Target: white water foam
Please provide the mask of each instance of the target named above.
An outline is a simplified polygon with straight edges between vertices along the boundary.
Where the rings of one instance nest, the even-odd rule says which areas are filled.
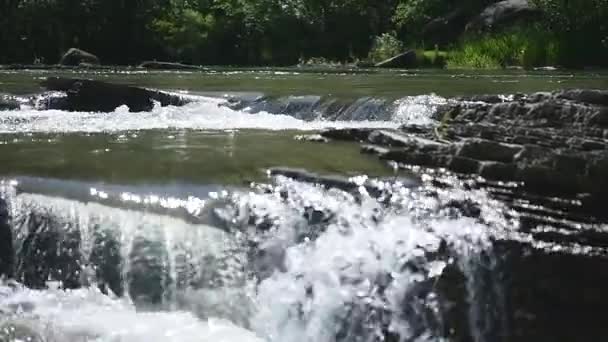
[[[399,341],[439,341],[431,322],[426,322],[425,310],[436,312],[436,293],[430,291],[422,300],[416,296],[422,283],[438,280],[445,268],[457,262],[449,255],[440,258],[443,243],[461,258],[474,258],[491,246],[489,240],[495,226],[504,231],[510,224],[502,214],[502,206],[489,199],[483,190],[467,191],[457,185],[455,189],[438,189],[428,185],[414,190],[395,183],[375,182],[376,187],[387,190],[391,197],[378,200],[368,195],[363,186],[357,195],[278,177],[269,191],[256,191],[226,195],[236,212],[228,217],[235,226],[247,228],[243,233],[204,232],[203,227],[152,214],[63,200],[46,196],[22,194],[11,200],[13,217],[23,216],[32,207],[44,208],[51,215],[62,216],[78,224],[83,233],[86,227],[98,225],[118,229],[129,241],[142,234],[149,239],[162,238],[167,251],[171,277],[175,279],[181,271],[176,262],[185,256],[192,261],[193,271],[226,271],[243,266],[245,261],[234,260],[234,266],[211,263],[203,256],[233,254],[231,238],[247,234],[268,252],[274,247],[285,250],[269,257],[285,255],[284,261],[273,261],[279,266],[265,278],[231,282],[205,289],[190,288],[169,299],[180,305],[165,306],[163,312],[139,312],[127,301],[106,296],[91,288],[69,291],[52,290],[38,291],[23,289],[13,292],[0,288],[0,313],[17,309],[8,319],[33,323],[36,333],[60,336],[56,341],[100,341],[257,341],[253,332],[266,341],[283,342],[332,342],[341,334],[341,341],[369,341],[381,337],[386,330],[399,335]],[[481,219],[466,218],[452,213],[445,203],[472,200],[479,205]],[[324,226],[312,227],[305,214],[310,209],[330,215]],[[268,219],[273,225],[267,230],[256,230],[255,225],[261,223],[260,219]],[[243,311],[244,302],[238,299],[249,296],[251,307]],[[154,235],[140,230],[141,226],[156,227]],[[317,236],[301,240],[301,233],[308,231]],[[483,319],[483,311],[471,312],[471,317]],[[214,320],[210,317],[229,319],[232,323]],[[129,259],[130,251],[123,251],[124,257]],[[403,265],[414,264],[414,270]]]
[[[405,97],[396,101],[396,109],[392,119],[403,124],[427,125],[431,125],[435,123],[433,117],[439,106],[445,105],[449,102],[447,99],[433,94],[429,95],[425,95]]]
[[[40,111],[30,108],[24,108],[19,111],[6,112],[0,115],[0,133],[15,133],[38,132],[43,133],[96,132],[111,132],[135,130],[168,129],[185,129],[218,130],[241,129],[287,130],[319,130],[329,128],[396,128],[408,122],[423,124],[428,124],[432,122],[430,118],[441,98],[433,96],[408,97],[395,102],[396,110],[391,121],[340,121],[318,120],[310,122],[297,119],[291,116],[278,113],[261,112],[253,114],[232,109],[224,106],[226,99],[200,96],[188,96],[197,100],[182,107],[161,107],[157,105],[151,112],[130,113],[125,105],[110,113],[70,112],[55,110]]]
[[[16,312],[10,319],[2,320],[0,314],[0,340],[15,342],[19,341],[62,342],[72,341],[111,342],[195,342],[259,342],[264,341],[252,333],[225,320],[215,319],[201,320],[189,312],[137,312],[134,306],[126,300],[113,299],[92,288],[85,288],[77,290],[49,290],[39,291],[22,288],[14,289],[7,286],[0,286],[0,309],[11,308]]]

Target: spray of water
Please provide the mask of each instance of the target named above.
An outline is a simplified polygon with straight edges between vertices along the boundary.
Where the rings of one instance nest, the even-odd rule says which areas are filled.
[[[377,128],[396,128],[402,124],[413,120],[417,123],[427,124],[431,122],[430,117],[435,110],[436,106],[446,100],[435,96],[406,97],[391,104],[391,112],[378,120],[379,107],[370,105],[370,100],[355,102],[352,107],[345,110],[347,118],[335,120],[329,120],[320,115],[316,120],[308,121],[298,119],[300,112],[285,112],[289,107],[278,107],[277,112],[259,111],[253,113],[247,108],[239,110],[230,108],[226,99],[191,95],[194,102],[182,107],[155,107],[152,112],[130,113],[126,106],[119,107],[112,113],[67,112],[56,110],[39,111],[25,106],[19,111],[8,112],[0,116],[0,133],[47,132],[112,132],[132,130],[167,129],[215,129],[219,130],[236,129],[297,130],[318,130],[328,128],[352,128],[356,127]],[[357,121],[352,121],[355,116]]]
[[[76,235],[62,233],[58,243],[71,249],[51,249],[60,256],[69,255],[78,267],[71,269],[49,265],[47,285],[55,285],[58,289],[36,290],[3,286],[0,295],[0,309],[10,332],[11,324],[23,325],[32,333],[64,340],[107,341],[125,340],[134,341],[244,340],[293,341],[380,341],[389,338],[396,341],[436,341],[446,337],[446,294],[440,285],[448,269],[458,269],[467,277],[476,277],[475,270],[465,266],[479,263],[491,250],[491,237],[512,225],[503,215],[504,208],[487,197],[483,191],[465,190],[456,178],[448,178],[451,188],[436,188],[430,181],[418,188],[411,188],[400,183],[368,180],[379,191],[380,197],[368,194],[365,186],[350,193],[278,177],[269,185],[254,186],[250,191],[216,194],[215,198],[225,204],[212,209],[218,221],[224,221],[223,230],[167,216],[39,195],[14,193],[14,186],[5,184],[3,193],[10,206],[22,270],[27,270],[28,254],[23,252],[33,227],[51,232],[78,231]],[[472,330],[486,329],[491,324],[485,321],[486,308],[471,304],[469,312]],[[62,290],[67,284],[54,282],[70,271],[76,272],[84,289]],[[476,278],[468,282],[471,298],[479,296]],[[365,176],[351,180],[357,184],[366,181]],[[482,342],[485,335],[480,332],[473,338]],[[78,235],[76,246],[67,242]],[[118,260],[118,265],[108,265],[108,260]],[[115,250],[119,258],[109,258]],[[209,201],[198,201],[202,205],[209,205]],[[461,210],[464,205],[474,209]]]

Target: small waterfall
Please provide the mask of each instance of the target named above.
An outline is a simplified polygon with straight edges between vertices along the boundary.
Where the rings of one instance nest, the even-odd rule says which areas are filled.
[[[191,96],[193,102],[181,107],[169,106],[165,107],[157,106],[150,112],[130,113],[126,106],[119,107],[110,115],[100,113],[70,112],[55,110],[39,110],[34,107],[23,106],[21,110],[6,112],[0,117],[0,133],[14,133],[37,132],[50,133],[85,132],[89,133],[102,132],[117,132],[162,129],[190,129],[213,130],[244,129],[287,130],[318,130],[328,128],[364,127],[369,128],[396,128],[404,124],[432,124],[437,108],[447,103],[447,99],[433,95],[409,96],[398,99],[378,97],[345,98],[316,96],[256,97],[241,95],[235,95],[223,98],[200,96]]]
[[[378,97],[364,97],[356,99],[343,99],[330,97],[312,96],[291,96],[275,98],[263,96],[252,99],[248,97],[233,98],[225,105],[233,109],[253,113],[268,113],[288,115],[304,121],[310,121],[321,120],[342,122],[381,121],[427,125],[433,123],[434,115],[438,107],[447,104],[447,99],[434,95],[424,95],[420,96],[408,96],[395,100]]]
[[[29,288],[10,296],[0,295],[0,312],[15,305],[18,296],[25,296],[35,307],[28,308],[36,318],[25,315],[28,320],[47,319],[62,325],[40,311],[47,305],[38,299],[39,293],[47,293],[54,302],[74,301],[74,295],[91,302],[86,305],[120,305],[123,316],[133,304],[139,315],[150,312],[152,322],[166,314],[191,320],[184,312],[204,320],[225,319],[270,341],[427,341],[472,339],[477,342],[491,341],[489,334],[498,324],[490,312],[501,307],[489,307],[497,293],[488,277],[493,270],[479,270],[479,265],[492,265],[486,260],[492,253],[491,237],[513,225],[503,214],[504,208],[481,190],[464,190],[456,179],[447,179],[453,185],[448,189],[438,188],[430,181],[419,188],[411,188],[397,181],[367,180],[380,191],[372,197],[363,186],[353,193],[329,189],[278,176],[269,185],[255,185],[249,191],[218,192],[209,210],[220,229],[168,211],[161,215],[141,207],[100,204],[98,199],[110,200],[113,194],[97,188],[87,201],[18,192],[19,185],[4,183],[0,196],[9,204],[16,260],[15,279]],[[457,209],[462,202],[476,207],[475,215],[468,217]],[[99,336],[105,336],[105,321],[91,326]],[[209,206],[212,201],[198,200],[200,206]],[[126,328],[124,337],[134,333]],[[364,178],[354,178],[358,185]]]

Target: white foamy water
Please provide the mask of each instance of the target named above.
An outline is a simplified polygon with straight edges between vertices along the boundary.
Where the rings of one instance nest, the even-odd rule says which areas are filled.
[[[259,342],[263,341],[254,334],[225,320],[215,319],[202,320],[189,312],[138,312],[133,305],[126,300],[112,299],[93,288],[87,288],[76,290],[48,290],[40,291],[24,289],[12,289],[7,286],[0,286],[0,309],[10,308],[16,312],[11,319],[0,320],[0,341],[65,342],[69,341],[114,342],[126,341],[133,342],[229,342],[235,341],[244,342]]]
[[[438,293],[429,284],[436,283],[447,267],[467,263],[492,246],[488,239],[498,230],[505,230],[512,224],[502,216],[503,207],[490,199],[484,191],[466,191],[455,182],[455,189],[437,189],[428,184],[412,189],[395,182],[371,182],[387,194],[376,199],[363,188],[352,194],[277,177],[271,186],[221,196],[227,205],[219,215],[227,219],[229,233],[167,217],[138,211],[109,208],[101,205],[38,195],[20,194],[4,189],[14,221],[23,222],[17,230],[25,235],[27,223],[34,216],[51,218],[45,226],[79,230],[82,237],[80,258],[86,261],[95,247],[92,237],[99,228],[117,233],[122,246],[123,273],[129,275],[132,268],[159,258],[155,248],[132,247],[135,241],[143,238],[154,246],[159,242],[166,250],[162,270],[171,281],[162,306],[151,312],[142,311],[128,299],[103,294],[93,288],[65,291],[54,289],[38,291],[21,288],[0,287],[0,315],[7,322],[33,331],[45,341],[237,341],[242,342],[263,340],[277,342],[375,341],[388,331],[399,336],[399,341],[441,341],[436,330],[441,318]],[[467,200],[475,203],[480,211],[480,219],[466,218],[452,211],[448,203]],[[243,247],[253,242],[262,253],[248,261],[240,257]],[[471,316],[483,321],[484,311],[473,304]],[[477,291],[473,279],[469,291]],[[465,270],[467,276],[475,277],[472,270]],[[268,228],[260,228],[264,222],[271,222]],[[352,180],[362,185],[363,177]],[[134,256],[135,249],[143,253]]]
[[[393,118],[394,121],[404,124],[431,125],[435,122],[433,117],[439,106],[448,104],[448,100],[442,97],[435,95],[423,95],[419,96],[413,96],[405,97],[396,101],[396,109]]]
[[[356,128],[360,127],[377,128],[396,128],[405,123],[431,124],[430,118],[441,98],[432,96],[409,97],[396,101],[392,121],[333,121],[325,120],[305,121],[280,113],[259,112],[254,114],[229,108],[223,105],[227,101],[220,98],[189,96],[197,101],[181,107],[156,107],[150,112],[129,113],[127,106],[118,107],[113,113],[70,112],[55,110],[40,111],[24,108],[19,111],[6,112],[0,115],[0,133],[39,132],[59,132],[63,133],[74,132],[111,132],[133,130],[172,129],[195,129],[216,130],[239,129],[289,130],[319,130],[329,128]]]

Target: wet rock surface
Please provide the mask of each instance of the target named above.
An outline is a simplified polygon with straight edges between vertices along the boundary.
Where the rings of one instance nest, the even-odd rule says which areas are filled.
[[[558,196],[575,199],[586,198],[588,203],[591,198],[597,201],[608,197],[608,138],[608,92],[596,90],[568,90],[552,93],[540,93],[507,97],[493,96],[478,96],[460,99],[436,114],[441,123],[438,127],[405,127],[396,131],[361,129],[331,130],[321,133],[324,138],[365,142],[364,151],[378,154],[381,158],[405,164],[447,168],[460,173],[481,175],[488,180],[522,182],[520,189],[543,196]],[[370,144],[381,148],[371,149]]]
[[[349,140],[362,144],[362,153],[376,154],[381,159],[398,163],[405,168],[447,169],[457,173],[470,189],[485,188],[492,197],[508,205],[519,224],[516,236],[494,241],[493,254],[498,262],[491,283],[502,284],[501,302],[506,303],[502,313],[497,315],[490,333],[485,337],[497,341],[536,341],[541,340],[564,341],[595,341],[606,335],[606,327],[596,316],[607,303],[601,289],[608,287],[608,230],[606,224],[608,217],[604,208],[608,194],[608,91],[594,90],[564,90],[551,93],[519,94],[511,96],[479,96],[457,99],[437,112],[436,118],[439,123],[436,127],[406,126],[398,130],[343,129],[326,131],[320,134],[331,140]],[[460,318],[468,304],[458,292],[459,271],[457,267],[453,272],[446,272],[437,286],[445,291],[441,296],[456,305],[444,308],[451,338],[458,341],[474,340]],[[455,203],[456,212],[463,214],[469,209],[464,203]],[[489,301],[495,305],[497,293]]]
[[[128,106],[131,112],[152,111],[155,101],[159,102],[161,106],[183,106],[190,101],[181,97],[158,91],[124,85],[108,83],[101,81],[55,77],[49,77],[40,84],[50,91],[60,92],[65,95],[49,94],[45,95],[38,102],[39,109],[51,109],[75,111],[112,112],[118,107],[124,105]]]

